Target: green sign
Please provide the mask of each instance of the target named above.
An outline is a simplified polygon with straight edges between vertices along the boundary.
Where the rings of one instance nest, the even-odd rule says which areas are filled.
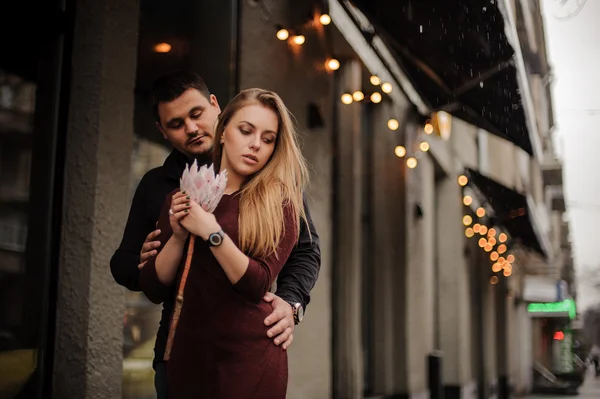
[[[560,302],[542,303],[530,303],[527,308],[528,312],[533,313],[567,313],[570,319],[572,320],[576,318],[576,307],[575,302],[571,299],[566,299]]]

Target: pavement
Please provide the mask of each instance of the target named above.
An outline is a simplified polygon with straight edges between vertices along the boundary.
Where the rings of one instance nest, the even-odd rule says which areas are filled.
[[[579,390],[579,395],[575,396],[559,395],[529,395],[519,399],[567,399],[571,398],[578,399],[600,399],[600,377],[595,377],[592,369],[590,368],[587,373],[584,383]]]

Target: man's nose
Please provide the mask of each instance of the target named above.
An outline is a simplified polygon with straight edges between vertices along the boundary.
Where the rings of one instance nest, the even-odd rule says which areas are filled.
[[[185,123],[185,130],[186,134],[194,134],[198,131],[198,127],[197,126],[191,119],[187,119]]]

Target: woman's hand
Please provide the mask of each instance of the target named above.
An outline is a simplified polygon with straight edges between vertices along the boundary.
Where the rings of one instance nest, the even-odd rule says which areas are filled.
[[[173,237],[181,241],[185,241],[187,239],[189,232],[182,225],[181,221],[188,215],[191,204],[190,197],[183,192],[178,192],[173,195],[169,212],[169,220],[173,233]]]
[[[183,227],[188,231],[206,241],[210,235],[210,234],[218,232],[221,228],[217,222],[215,216],[211,213],[207,212],[196,203],[191,200],[189,211],[186,215],[180,222]]]

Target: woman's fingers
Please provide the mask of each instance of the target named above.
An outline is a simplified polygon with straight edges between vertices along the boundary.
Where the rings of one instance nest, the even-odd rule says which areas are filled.
[[[185,203],[181,204],[172,204],[171,208],[172,212],[173,213],[177,213],[190,208],[191,204],[188,202]]]
[[[172,216],[177,220],[179,221],[180,220],[184,217],[189,214],[188,210],[186,209],[178,212],[174,212]]]

